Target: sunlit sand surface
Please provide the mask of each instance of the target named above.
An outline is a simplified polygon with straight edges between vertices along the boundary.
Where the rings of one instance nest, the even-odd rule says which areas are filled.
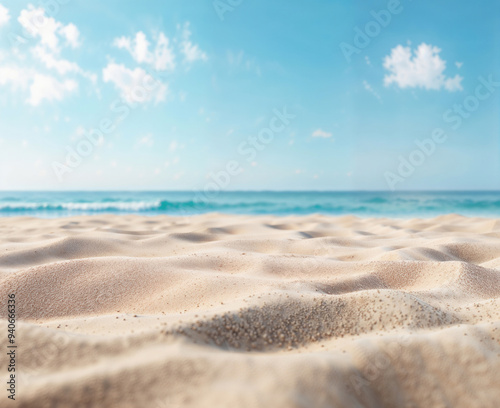
[[[497,407],[500,400],[500,220],[447,215],[432,219],[393,220],[313,215],[298,217],[207,215],[184,218],[104,215],[47,220],[31,218],[3,218],[0,223],[0,298],[6,306],[8,293],[16,293],[18,357],[18,385],[15,406],[24,407],[334,407]],[[8,332],[5,318],[1,323],[3,336]],[[2,352],[0,359],[4,368],[7,356]],[[6,369],[0,380],[7,381]]]

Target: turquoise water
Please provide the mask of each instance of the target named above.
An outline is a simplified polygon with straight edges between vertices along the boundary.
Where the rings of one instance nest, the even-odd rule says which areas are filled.
[[[472,216],[500,217],[500,192],[313,192],[224,192],[214,193],[209,198],[197,192],[0,192],[0,216],[16,216],[59,217],[108,213],[116,214],[167,215],[186,215],[210,212],[249,214],[301,215],[315,213],[338,215],[351,214],[364,217],[430,217],[442,214],[455,213]]]

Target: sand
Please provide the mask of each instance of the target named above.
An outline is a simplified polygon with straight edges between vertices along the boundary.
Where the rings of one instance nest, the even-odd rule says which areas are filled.
[[[238,216],[211,214],[186,218],[105,215],[46,220],[31,218],[0,218],[1,371],[2,385],[6,382],[7,295],[16,294],[17,385],[15,402],[7,400],[6,386],[0,397],[0,407],[149,407],[498,407],[500,403],[500,220],[447,215],[432,219],[393,220],[313,215],[302,217]]]

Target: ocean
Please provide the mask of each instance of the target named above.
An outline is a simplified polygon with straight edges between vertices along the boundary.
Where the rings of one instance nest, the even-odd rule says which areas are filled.
[[[198,192],[182,192],[0,192],[0,216],[62,217],[108,213],[113,214],[168,215],[181,216],[211,212],[247,214],[300,215],[316,213],[331,215],[343,215],[350,214],[362,217],[389,217],[404,218],[415,217],[426,218],[443,214],[454,213],[470,216],[500,217],[500,192],[267,192],[225,192],[213,193],[209,199]]]

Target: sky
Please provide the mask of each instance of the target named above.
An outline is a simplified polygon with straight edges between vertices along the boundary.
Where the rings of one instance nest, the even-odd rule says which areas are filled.
[[[145,1],[49,0],[34,2],[0,0],[0,190],[201,190],[213,182],[222,190],[487,190],[500,188],[500,57],[500,4],[496,1],[471,2],[451,0],[396,0],[368,2],[275,0],[193,0]]]

